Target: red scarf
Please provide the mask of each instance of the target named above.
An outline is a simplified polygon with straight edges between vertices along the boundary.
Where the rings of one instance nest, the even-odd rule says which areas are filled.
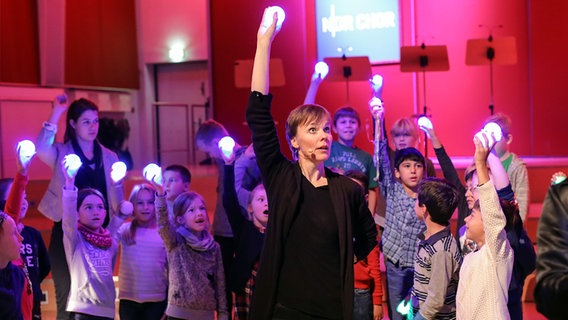
[[[80,223],[78,223],[78,229],[83,236],[86,241],[93,245],[102,249],[109,249],[112,245],[112,239],[109,231],[101,227],[97,231],[93,231]]]

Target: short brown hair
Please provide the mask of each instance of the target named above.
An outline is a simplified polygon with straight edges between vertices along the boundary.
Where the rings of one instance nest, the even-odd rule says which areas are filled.
[[[301,105],[292,110],[289,115],[286,122],[286,137],[290,147],[295,157],[296,156],[297,150],[293,147],[290,140],[296,136],[298,127],[305,124],[315,121],[315,122],[319,122],[325,119],[331,122],[331,116],[327,109],[320,105],[314,104],[304,104],[306,105]]]
[[[361,125],[360,117],[358,112],[353,108],[349,106],[346,106],[341,108],[336,111],[333,118],[333,122],[334,126],[335,126],[339,118],[345,117],[350,118],[357,120],[358,124]]]
[[[202,201],[205,206],[204,198],[200,194],[190,191],[184,192],[177,196],[177,197],[174,201],[173,207],[173,211],[176,223],[177,225],[177,217],[183,217],[194,200],[198,199]],[[206,218],[208,222],[208,217],[206,217]]]
[[[199,127],[195,135],[195,139],[196,143],[210,144],[215,139],[220,139],[228,135],[226,128],[220,123],[212,119],[209,119],[202,123]]]

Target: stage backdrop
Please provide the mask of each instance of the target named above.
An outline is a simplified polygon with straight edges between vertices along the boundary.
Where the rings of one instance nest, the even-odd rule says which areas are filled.
[[[400,44],[404,46],[417,45],[447,45],[450,67],[448,72],[426,73],[426,104],[440,138],[451,155],[473,155],[472,137],[489,114],[490,94],[488,66],[465,66],[466,44],[468,39],[506,36],[515,36],[518,61],[515,66],[494,66],[494,111],[508,113],[513,121],[513,139],[512,150],[522,155],[568,155],[566,139],[568,131],[562,120],[568,118],[563,85],[568,63],[561,55],[568,47],[565,36],[568,32],[568,21],[560,16],[568,7],[567,3],[558,0],[551,5],[533,1],[528,2],[511,0],[497,1],[459,1],[442,0],[434,2],[414,1],[399,1]],[[273,110],[281,135],[282,149],[287,151],[283,134],[286,116],[291,109],[302,102],[318,55],[316,36],[315,0],[285,2],[253,0],[244,3],[211,1],[211,55],[214,114],[242,144],[250,141],[250,133],[244,123],[244,112],[249,89],[235,87],[234,62],[240,59],[252,59],[254,55],[257,28],[264,8],[269,5],[281,5],[286,11],[286,21],[273,46],[272,58],[282,59],[285,82],[283,86],[270,88],[275,97]],[[387,127],[398,117],[415,115],[422,112],[424,105],[422,74],[401,73],[398,64],[373,66],[373,72],[382,74],[384,78],[383,98],[387,112]],[[325,106],[332,112],[348,103],[361,112],[364,127],[370,120],[366,105],[371,93],[367,82],[349,84],[349,102],[347,98],[345,82],[323,82],[315,101]],[[370,132],[364,129],[355,142],[363,149],[371,151]],[[335,15],[341,14],[337,5]]]

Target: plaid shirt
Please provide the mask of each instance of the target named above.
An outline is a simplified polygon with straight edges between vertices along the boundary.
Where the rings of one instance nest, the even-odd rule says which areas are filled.
[[[380,184],[380,188],[386,200],[386,221],[383,235],[381,240],[382,246],[382,251],[385,257],[400,267],[408,267],[412,268],[414,265],[414,259],[419,241],[418,235],[424,230],[425,224],[418,219],[414,210],[415,199],[407,194],[402,184],[395,178],[390,165],[386,147],[386,141],[382,140],[379,143],[379,150],[380,156],[379,163],[382,174]]]

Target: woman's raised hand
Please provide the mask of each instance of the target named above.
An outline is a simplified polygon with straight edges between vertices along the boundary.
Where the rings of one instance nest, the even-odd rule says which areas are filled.
[[[269,10],[270,7],[268,7],[264,10],[263,17],[257,35],[257,40],[258,44],[265,43],[270,45],[275,36],[279,30],[277,30],[278,15],[277,11]],[[272,20],[269,16],[272,11]]]

